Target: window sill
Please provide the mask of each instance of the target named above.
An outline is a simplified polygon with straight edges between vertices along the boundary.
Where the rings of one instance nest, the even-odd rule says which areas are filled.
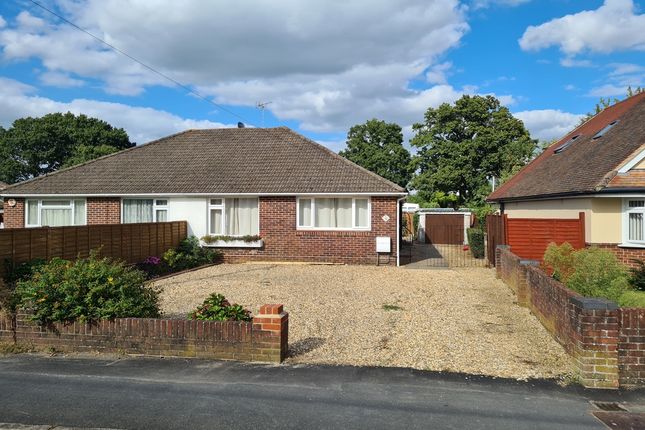
[[[620,243],[622,244],[618,244],[617,247],[622,248],[632,248],[645,249],[645,242],[644,244],[632,243]]]
[[[227,241],[221,240],[209,243],[205,243],[201,246],[209,248],[261,248],[265,245],[263,240],[253,241],[249,242],[241,240],[231,240]]]

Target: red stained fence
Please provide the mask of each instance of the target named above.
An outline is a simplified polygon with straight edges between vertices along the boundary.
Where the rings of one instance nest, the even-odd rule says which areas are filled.
[[[541,260],[549,244],[553,242],[559,245],[568,241],[575,249],[585,248],[585,222],[584,213],[580,211],[578,219],[543,219],[509,218],[504,215],[505,235],[505,244],[510,245],[514,254],[524,259]]]

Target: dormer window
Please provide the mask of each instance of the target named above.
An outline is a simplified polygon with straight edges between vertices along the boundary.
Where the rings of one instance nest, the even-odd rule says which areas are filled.
[[[610,123],[602,129],[595,135],[594,134],[593,140],[596,140],[600,138],[605,134],[619,122],[620,121],[616,120]]]

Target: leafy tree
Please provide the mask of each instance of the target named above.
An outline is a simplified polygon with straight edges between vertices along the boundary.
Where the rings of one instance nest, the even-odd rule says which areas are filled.
[[[413,125],[416,134],[410,143],[419,150],[413,161],[418,173],[411,183],[422,198],[429,200],[434,193],[441,192],[456,196],[455,206],[467,205],[480,206],[491,190],[491,177],[500,178],[530,160],[538,142],[532,139],[521,121],[513,116],[494,96],[464,96],[453,105],[445,103],[437,108],[429,108],[425,114],[425,122]]]
[[[338,154],[361,166],[403,187],[407,186],[412,174],[410,153],[403,145],[403,136],[401,127],[394,123],[388,123],[376,119],[372,119],[363,124],[352,126],[348,134],[347,141],[347,148]]]
[[[587,113],[584,117],[579,120],[578,126],[586,122],[590,119],[597,114],[601,112],[606,108],[621,101],[621,99],[617,98],[610,99],[610,98],[605,99],[601,97],[599,101],[595,106],[594,111]],[[626,97],[628,98],[638,94],[642,93],[645,89],[639,86],[635,88],[628,86],[626,93]]]
[[[8,130],[0,130],[0,181],[13,183],[55,171],[64,166],[70,166],[109,153],[134,146],[123,129],[113,127],[104,121],[82,115],[77,116],[69,112],[65,114],[59,113],[49,114],[39,118],[28,117],[16,120]]]

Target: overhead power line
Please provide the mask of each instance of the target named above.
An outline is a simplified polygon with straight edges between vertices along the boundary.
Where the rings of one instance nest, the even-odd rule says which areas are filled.
[[[199,93],[187,85],[182,83],[162,72],[152,67],[135,57],[122,50],[71,21],[35,0],[28,0],[33,4],[43,10],[63,21],[76,29],[86,34],[118,53],[128,58],[155,74],[163,78],[193,95],[215,106],[219,109],[243,121],[244,123],[252,125],[245,118],[233,111],[215,102],[210,98]]]

